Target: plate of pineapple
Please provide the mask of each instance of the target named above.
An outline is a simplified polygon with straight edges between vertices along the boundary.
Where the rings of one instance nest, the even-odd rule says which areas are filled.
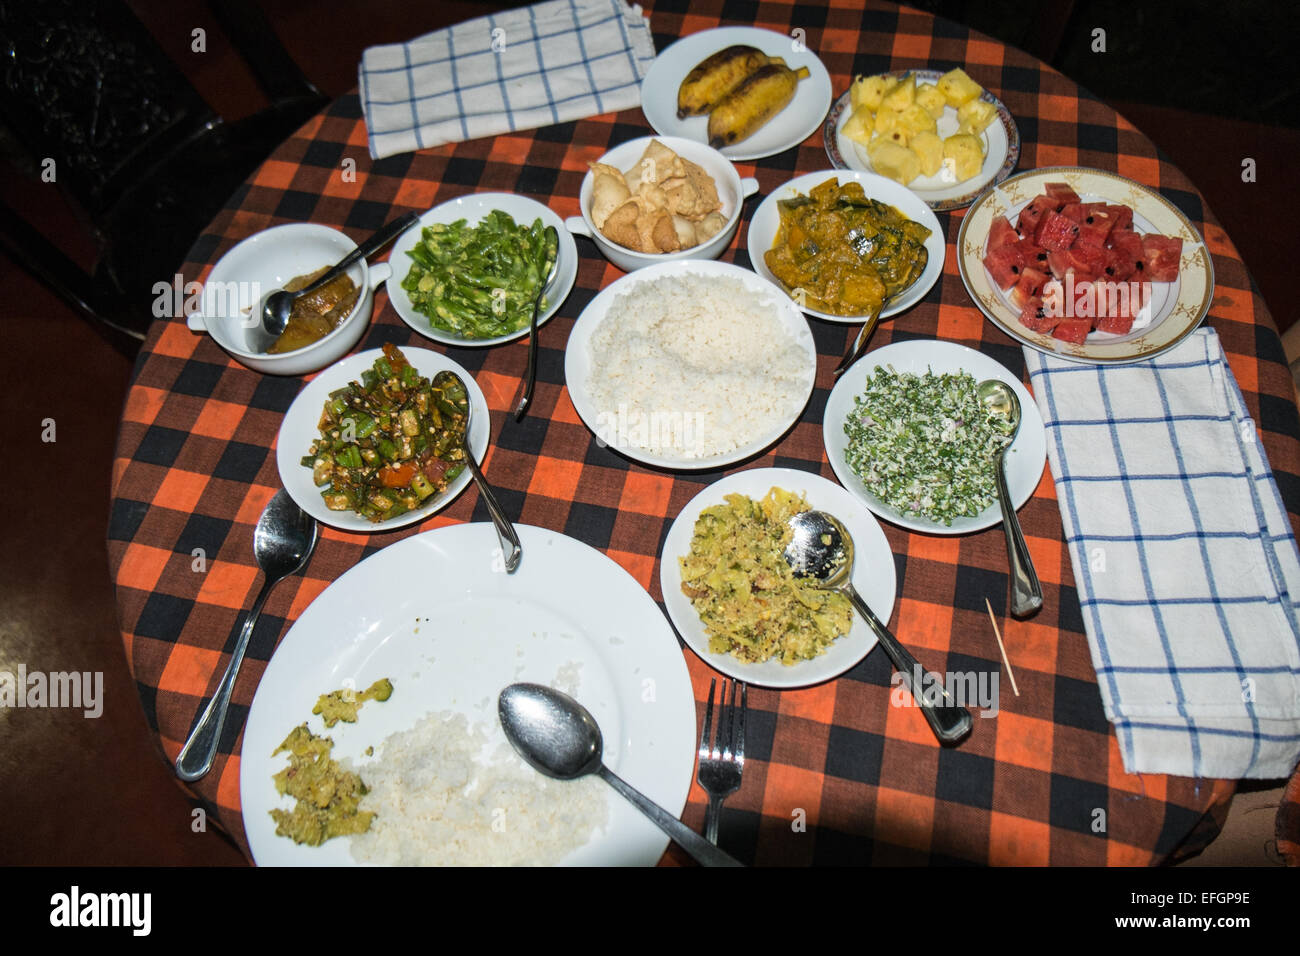
[[[858,77],[833,106],[824,125],[825,148],[835,168],[874,172],[906,186],[936,211],[967,207],[984,191],[1007,178],[1019,160],[1020,138],[1017,126],[1004,104],[959,68],[946,72],[918,69]]]

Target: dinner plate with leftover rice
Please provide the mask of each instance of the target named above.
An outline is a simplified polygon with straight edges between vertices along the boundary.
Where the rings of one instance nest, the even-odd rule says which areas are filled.
[[[684,658],[670,626],[644,588],[609,557],[572,538],[534,526],[516,525],[525,555],[516,573],[505,574],[495,530],[489,522],[445,526],[393,543],[342,574],[303,611],[279,645],[261,679],[244,729],[239,782],[245,832],[258,865],[357,865],[354,851],[371,863],[407,863],[411,847],[418,844],[424,863],[440,864],[654,865],[669,842],[660,830],[599,778],[553,781],[523,764],[510,749],[496,719],[499,691],[518,680],[548,684],[570,694],[592,712],[603,733],[605,764],[675,816],[682,812],[691,780],[695,746],[695,702]],[[401,812],[360,804],[379,813],[368,834],[335,838],[315,847],[278,836],[270,810],[294,805],[276,792],[273,776],[288,765],[286,754],[271,756],[291,730],[305,721],[312,733],[333,739],[333,759],[347,758],[376,794],[405,791],[406,803],[437,809],[438,819],[415,832],[379,832]],[[362,690],[384,677],[394,686],[388,701],[367,700],[355,721],[328,728],[311,712],[320,695],[347,688]],[[457,797],[469,783],[471,800]],[[576,832],[571,848],[559,841]]]
[[[817,353],[807,321],[781,289],[749,270],[724,262],[694,260],[653,265],[620,278],[597,295],[577,318],[566,349],[565,378],[574,407],[599,442],[643,464],[670,469],[698,470],[722,468],[754,456],[778,441],[799,419],[813,390]]]

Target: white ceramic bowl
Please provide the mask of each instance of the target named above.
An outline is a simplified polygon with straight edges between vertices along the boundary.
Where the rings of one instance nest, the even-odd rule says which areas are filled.
[[[652,140],[656,139],[680,156],[702,167],[714,180],[727,222],[722,230],[705,243],[673,253],[649,254],[632,250],[604,238],[591,219],[591,205],[594,176],[589,169],[579,189],[581,217],[571,217],[564,222],[570,232],[591,238],[604,256],[626,272],[665,262],[694,259],[716,259],[727,249],[736,232],[744,199],[758,191],[759,183],[753,178],[741,178],[733,164],[720,153],[705,144],[677,137],[659,136],[639,138],[619,145],[598,160],[624,172],[633,169]]]
[[[432,496],[417,509],[385,521],[373,522],[354,512],[333,511],[327,508],[313,479],[311,469],[301,464],[314,440],[320,436],[318,424],[330,393],[360,379],[362,372],[372,367],[383,349],[372,349],[348,357],[315,377],[300,392],[282,419],[276,446],[276,462],[282,483],[293,499],[302,509],[322,523],[347,531],[366,534],[389,531],[423,520],[452,502],[470,483],[472,476],[468,467],[455,477],[445,490]],[[442,353],[408,346],[399,349],[421,376],[432,380],[441,370],[453,371],[465,384],[470,404],[469,445],[477,461],[482,461],[488,448],[491,425],[490,414],[485,397],[473,376],[464,368]]]
[[[801,417],[812,393],[816,374],[817,353],[809,323],[781,289],[744,268],[730,263],[698,260],[661,263],[617,279],[598,294],[579,315],[565,349],[565,378],[574,410],[598,439],[627,457],[654,467],[685,470],[716,470],[746,460],[779,441]],[[805,365],[798,404],[785,417],[734,450],[705,457],[688,456],[677,448],[649,449],[637,443],[638,429],[648,427],[638,411],[602,407],[592,392],[592,379],[604,373],[592,361],[590,341],[619,298],[643,285],[688,276],[711,282],[721,279],[741,282],[750,293],[771,304],[773,316],[802,352]],[[691,417],[701,410],[698,397],[668,395],[663,408],[650,409],[646,416],[658,435],[689,442]]]
[[[414,308],[407,292],[400,285],[412,266],[408,252],[420,241],[423,228],[435,223],[452,223],[462,219],[476,225],[493,209],[508,213],[518,225],[529,226],[540,217],[544,226],[556,227],[559,240],[557,253],[558,267],[546,290],[547,307],[537,316],[539,326],[557,313],[576,281],[578,257],[577,248],[560,217],[545,205],[518,194],[493,192],[466,195],[441,204],[422,215],[418,223],[396,239],[389,260],[396,276],[387,289],[390,303],[399,316],[408,326],[421,335],[447,345],[462,347],[487,347],[525,337],[530,330],[527,325],[514,332],[492,338],[469,338],[435,327],[428,317]]]
[[[926,203],[908,188],[877,174],[850,170],[827,170],[796,177],[775,190],[765,198],[751,218],[747,236],[747,248],[754,271],[778,286],[783,287],[765,264],[764,255],[774,244],[780,223],[778,201],[808,194],[811,189],[834,177],[842,184],[854,181],[861,183],[866,196],[891,205],[909,219],[929,229],[931,234],[924,243],[929,258],[922,275],[901,295],[882,311],[881,318],[889,318],[910,308],[924,297],[942,275],[946,252],[946,235],[934,213]],[[861,324],[862,317],[843,316],[803,307],[804,312],[827,321],[845,324]]]
[[[187,316],[190,329],[210,334],[220,347],[244,365],[259,372],[282,375],[300,375],[322,369],[346,355],[361,338],[372,314],[374,289],[392,274],[387,262],[370,267],[363,259],[352,265],[346,273],[362,292],[351,313],[329,334],[304,348],[281,354],[258,353],[248,348],[248,332],[258,320],[261,298],[283,287],[289,280],[335,264],[356,248],[356,243],[336,229],[314,223],[293,223],[270,228],[241,241],[217,262],[203,286],[201,311]]]
[[[888,623],[893,613],[896,594],[896,577],[892,551],[881,527],[869,511],[846,490],[819,475],[793,469],[757,468],[733,473],[704,488],[678,513],[662,545],[660,582],[667,613],[686,644],[709,666],[734,678],[758,686],[784,688],[811,686],[836,677],[855,667],[876,645],[877,639],[862,617],[855,614],[849,633],[840,637],[820,656],[788,666],[775,659],[760,663],[744,663],[728,653],[716,653],[709,650],[709,636],[697,611],[681,589],[680,558],[689,554],[696,522],[705,508],[725,503],[727,494],[739,493],[759,501],[773,486],[804,495],[811,509],[822,510],[842,520],[854,542],[855,557],[852,579],[855,588],[881,621]]]

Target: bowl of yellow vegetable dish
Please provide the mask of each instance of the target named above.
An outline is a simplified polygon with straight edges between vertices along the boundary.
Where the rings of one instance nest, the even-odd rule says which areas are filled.
[[[704,662],[720,672],[758,686],[786,688],[808,686],[837,677],[860,662],[877,643],[873,633],[842,596],[794,578],[781,553],[790,536],[784,523],[792,513],[821,509],[843,521],[855,543],[854,587],[882,621],[889,621],[895,601],[896,579],[892,552],[880,524],[863,505],[839,485],[815,474],[790,469],[762,468],[738,472],[709,485],[683,508],[666,536],[661,556],[661,587],[667,613],[684,641]]]
[[[889,297],[880,316],[887,319],[912,307],[924,297],[942,274],[946,247],[944,232],[930,207],[906,187],[873,173],[829,170],[796,177],[768,195],[751,218],[747,239],[748,252],[754,271],[783,289],[804,313],[835,323],[861,323],[870,310],[871,290]],[[812,254],[836,246],[839,252],[831,256]]]
[[[268,228],[241,241],[220,259],[203,284],[199,309],[186,312],[189,329],[208,333],[220,347],[245,366],[267,374],[300,375],[319,370],[339,360],[359,342],[372,314],[374,289],[392,274],[387,262],[370,265],[363,259],[353,264],[344,275],[317,291],[296,301],[290,323],[271,352],[256,351],[249,347],[248,333],[260,320],[263,297],[281,289],[296,290],[305,286],[356,248],[356,243],[339,230],[313,223],[295,223]]]

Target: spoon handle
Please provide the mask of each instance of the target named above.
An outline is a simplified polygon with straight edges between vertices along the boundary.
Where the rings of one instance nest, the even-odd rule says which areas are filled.
[[[505,569],[509,573],[513,573],[519,565],[522,554],[521,544],[516,532],[497,500],[479,466],[471,449],[466,445],[465,449],[467,462],[497,531],[502,548]]]
[[[596,772],[612,787],[632,803],[696,861],[703,866],[725,866],[738,867],[742,864],[697,833],[624,781],[602,764]]]
[[[850,585],[843,590],[877,636],[878,640],[938,739],[943,744],[957,743],[971,731],[973,722],[969,711],[951,701],[932,701],[926,693],[927,686],[943,689],[946,684],[936,675],[925,671],[912,654],[902,646],[866,603]],[[945,689],[942,694],[947,698]]]
[[[544,264],[542,284],[533,303],[531,317],[527,363],[523,391],[515,413],[516,421],[521,421],[530,404],[535,385],[538,345],[537,340],[540,303],[549,285],[558,264],[558,231],[552,226],[548,226],[545,232],[547,258]]]
[[[281,578],[267,579],[246,618],[230,660],[216,691],[191,732],[175,763],[175,771],[182,781],[193,782],[205,776],[213,765],[227,714],[234,683],[243,661],[248,644],[266,599],[272,588]]]
[[[391,242],[420,220],[417,212],[409,212],[383,227],[341,260],[332,268],[318,279],[299,291],[296,295],[301,296],[318,290],[340,275],[355,262],[374,254]]]
[[[837,377],[851,366],[860,357],[878,322],[888,298],[881,302],[880,307],[867,320],[833,372],[833,376]]]
[[[1010,495],[1006,479],[1005,451],[999,462],[995,476],[1007,546],[1011,580],[1011,612],[1014,617],[1023,618],[1033,614],[1041,608],[1043,601],[1041,585],[1033,565]]]

